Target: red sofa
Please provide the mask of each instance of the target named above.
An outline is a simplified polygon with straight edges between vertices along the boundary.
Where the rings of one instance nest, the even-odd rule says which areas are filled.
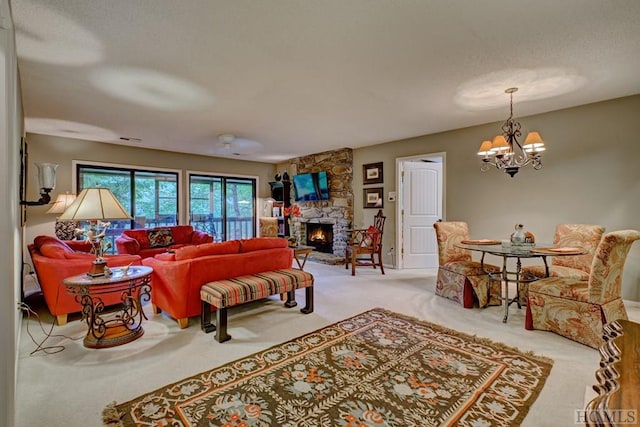
[[[259,237],[245,240],[234,240],[218,243],[210,243],[180,248],[173,253],[166,253],[142,260],[142,264],[153,268],[151,296],[154,312],[158,314],[162,310],[178,321],[180,328],[187,328],[189,317],[200,315],[201,311],[200,289],[203,284],[214,281],[279,269],[292,268],[293,250],[289,248],[286,239],[280,238]]]
[[[76,275],[85,273],[89,271],[96,256],[82,251],[90,248],[90,244],[80,241],[63,241],[51,236],[42,235],[35,238],[33,243],[29,244],[28,248],[33,264],[34,269],[48,309],[51,314],[56,317],[58,325],[63,325],[67,323],[67,314],[81,312],[82,308],[80,304],[75,301],[75,297],[67,293],[66,288],[62,283],[65,278]],[[137,255],[105,255],[109,267],[132,265],[141,265],[141,257]],[[105,294],[101,297],[106,306],[120,303],[120,295]],[[73,247],[81,250],[81,251],[74,251]]]
[[[158,254],[177,249],[187,245],[195,245],[213,242],[213,237],[206,233],[196,230],[190,225],[179,225],[177,226],[125,230],[115,241],[118,254],[127,254],[138,255],[143,258],[152,257]]]

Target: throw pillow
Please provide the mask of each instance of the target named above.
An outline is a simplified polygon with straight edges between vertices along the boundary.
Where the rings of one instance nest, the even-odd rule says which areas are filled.
[[[378,237],[377,229],[373,226],[369,226],[365,234],[364,235],[360,246],[363,247],[371,247],[377,245]]]
[[[151,248],[164,247],[171,246],[174,242],[173,237],[170,229],[159,229],[157,230],[148,230],[147,234]]]

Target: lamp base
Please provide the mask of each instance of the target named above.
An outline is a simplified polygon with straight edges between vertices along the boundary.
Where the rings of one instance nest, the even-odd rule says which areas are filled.
[[[108,263],[104,260],[94,260],[91,268],[87,275],[91,277],[100,277],[105,275],[104,270]]]

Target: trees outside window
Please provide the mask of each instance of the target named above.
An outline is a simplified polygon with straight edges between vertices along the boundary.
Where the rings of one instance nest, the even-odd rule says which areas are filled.
[[[190,223],[195,228],[213,234],[216,241],[221,241],[254,237],[256,233],[255,229],[256,215],[255,203],[256,197],[256,179],[246,178],[192,174],[189,178],[190,200]]]
[[[111,225],[107,230],[107,238],[111,240],[112,246],[109,252],[115,253],[114,239],[120,235],[123,229],[178,225],[179,216],[178,205],[178,172],[155,171],[77,164],[77,181],[76,186],[78,193],[84,188],[93,187],[109,188],[129,213],[134,220],[111,221]]]

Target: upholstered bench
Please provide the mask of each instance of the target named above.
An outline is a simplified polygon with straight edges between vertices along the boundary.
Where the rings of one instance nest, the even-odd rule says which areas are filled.
[[[206,283],[201,287],[200,296],[202,301],[201,318],[201,327],[204,332],[208,333],[216,331],[215,339],[220,343],[232,338],[227,332],[227,309],[234,306],[279,294],[287,294],[287,300],[284,305],[289,308],[296,306],[295,289],[305,288],[306,304],[300,311],[305,314],[313,312],[313,289],[314,279],[312,274],[298,269],[289,268],[248,275]],[[211,324],[211,308],[216,307],[216,325]]]

